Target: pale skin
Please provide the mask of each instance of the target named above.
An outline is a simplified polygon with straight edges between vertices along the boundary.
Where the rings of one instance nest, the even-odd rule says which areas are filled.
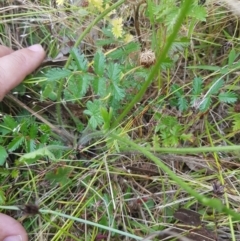
[[[14,51],[9,48],[0,45],[0,102],[7,93],[21,82],[25,77],[36,69],[42,62],[45,56],[45,52],[40,45],[34,45],[28,48],[23,49],[16,51]],[[19,222],[9,216],[0,213],[0,241],[28,241],[27,233]]]

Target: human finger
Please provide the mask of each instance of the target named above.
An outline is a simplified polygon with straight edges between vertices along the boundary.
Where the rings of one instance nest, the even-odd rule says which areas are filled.
[[[27,234],[25,230],[20,223],[11,217],[0,213],[0,241],[27,241],[28,239]]]
[[[2,57],[6,55],[10,54],[14,51],[13,50],[5,46],[1,45],[0,46],[0,57]]]
[[[36,69],[42,62],[45,56],[45,52],[43,48],[39,45],[37,44],[24,49],[18,50],[12,53],[1,58],[0,59],[0,101],[4,96],[5,94],[9,92],[9,91],[20,83],[25,77]]]

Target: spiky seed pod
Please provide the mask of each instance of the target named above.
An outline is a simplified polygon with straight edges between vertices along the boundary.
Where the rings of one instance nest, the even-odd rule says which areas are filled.
[[[145,50],[145,51],[140,53],[140,58],[139,56],[140,64],[141,65],[142,65],[146,68],[148,68],[153,65],[154,65],[156,61],[156,57],[154,52],[151,50]]]
[[[88,7],[89,3],[87,0],[83,0],[81,3],[81,7]]]

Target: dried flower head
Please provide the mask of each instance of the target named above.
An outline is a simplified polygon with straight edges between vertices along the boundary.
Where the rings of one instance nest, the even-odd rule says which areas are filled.
[[[87,0],[82,0],[80,4],[81,7],[88,7],[89,3]]]
[[[240,103],[238,102],[239,103],[235,103],[234,110],[235,112],[240,113]]]
[[[29,215],[33,215],[40,214],[39,209],[39,207],[37,205],[33,204],[27,204],[22,207],[20,207],[18,208],[26,214]]]
[[[151,50],[145,50],[145,51],[140,53],[140,65],[142,65],[147,68],[148,68],[153,65],[154,65],[156,61],[156,57],[154,52]]]

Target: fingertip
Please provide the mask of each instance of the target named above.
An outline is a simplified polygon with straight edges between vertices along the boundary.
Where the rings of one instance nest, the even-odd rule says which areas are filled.
[[[37,44],[30,46],[30,47],[18,50],[0,58],[0,102],[6,93],[7,93],[13,88],[21,82],[26,76],[34,71],[42,62],[43,61],[46,54],[44,50],[41,45]]]
[[[21,235],[16,235],[14,236],[9,236],[3,239],[2,241],[23,241],[23,239]]]
[[[22,225],[17,221],[11,217],[7,215],[0,213],[0,241],[27,241],[28,239],[27,233],[26,232]]]
[[[29,46],[28,49],[35,52],[45,52],[43,48],[40,44],[34,44],[36,45]]]

